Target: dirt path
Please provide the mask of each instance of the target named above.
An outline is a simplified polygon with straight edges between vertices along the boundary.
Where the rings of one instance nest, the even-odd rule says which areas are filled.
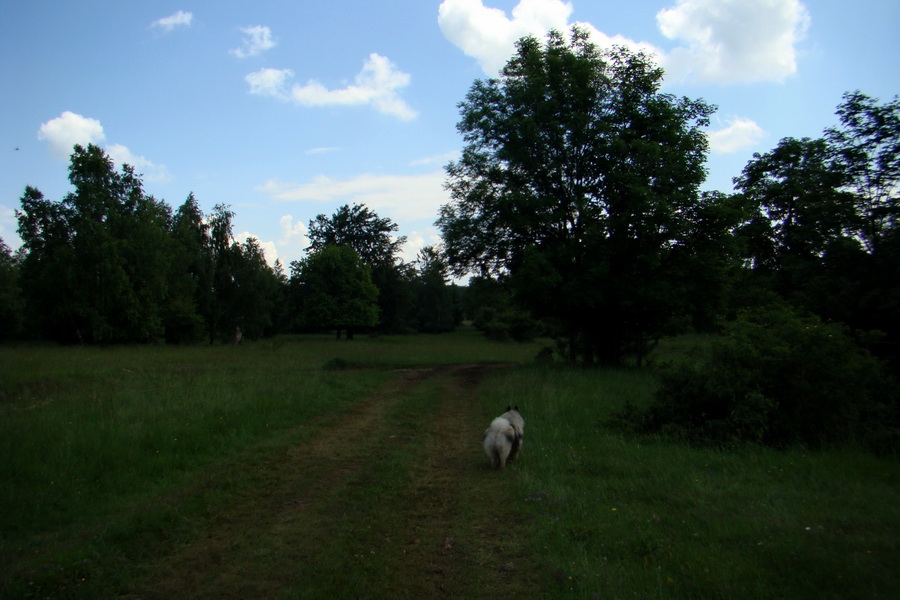
[[[174,549],[149,567],[145,578],[135,583],[125,598],[458,598],[535,597],[527,543],[517,531],[514,511],[510,509],[514,468],[504,473],[491,471],[479,445],[484,420],[477,395],[478,382],[494,365],[467,366],[403,371],[335,422],[324,424],[317,434],[257,466],[253,486],[244,489],[239,501],[208,517],[200,536]]]

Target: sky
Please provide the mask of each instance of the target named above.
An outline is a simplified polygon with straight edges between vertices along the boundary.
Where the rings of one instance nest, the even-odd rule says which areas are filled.
[[[20,246],[15,215],[26,185],[38,188],[50,200],[61,200],[69,191],[68,160],[73,144],[98,144],[119,166],[127,162],[143,175],[144,191],[176,209],[192,192],[207,214],[219,203],[232,206],[236,240],[257,237],[271,263],[278,259],[285,265],[304,256],[309,221],[346,204],[361,203],[397,224],[407,240],[402,257],[412,261],[423,246],[441,243],[434,221],[447,201],[444,166],[459,155],[464,143],[456,128],[460,103],[476,80],[494,77],[513,54],[515,39],[581,25],[600,46],[618,44],[649,52],[666,71],[663,92],[704,100],[719,107],[708,130],[711,145],[705,189],[727,192],[755,152],[770,152],[783,137],[820,137],[825,128],[839,124],[834,113],[843,93],[857,89],[884,102],[900,93],[900,3],[895,0],[644,0],[336,0],[332,2],[209,0],[31,0],[0,3],[0,237],[13,249]]]

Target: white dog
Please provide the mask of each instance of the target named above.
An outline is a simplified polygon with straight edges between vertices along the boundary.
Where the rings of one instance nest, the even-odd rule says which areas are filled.
[[[503,469],[507,463],[512,461],[521,449],[523,444],[524,430],[524,421],[517,407],[507,407],[507,411],[502,415],[494,419],[484,434],[483,441],[485,452],[491,460],[492,468],[498,468]]]

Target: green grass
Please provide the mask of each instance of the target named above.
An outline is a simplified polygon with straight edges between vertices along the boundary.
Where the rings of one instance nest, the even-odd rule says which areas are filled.
[[[632,370],[537,369],[533,367],[499,374],[482,389],[500,404],[516,400],[526,419],[526,445],[517,469],[519,501],[527,515],[528,531],[543,562],[551,598],[888,598],[900,592],[898,537],[900,530],[897,461],[848,450],[814,453],[747,447],[729,452],[693,448],[651,438],[626,437],[604,425],[611,414],[629,400],[641,403],[655,386],[651,372]]]
[[[525,598],[887,598],[899,596],[900,528],[898,461],[852,450],[779,452],[751,446],[725,451],[694,448],[655,438],[630,437],[607,425],[611,416],[628,402],[641,406],[650,400],[657,381],[651,369],[594,370],[532,364],[537,346],[489,343],[471,330],[449,335],[369,338],[336,342],[329,336],[286,337],[241,346],[73,348],[33,345],[0,347],[0,598],[113,597],[164,571],[168,553],[186,552],[253,509],[262,515],[252,531],[228,531],[234,540],[222,545],[247,573],[273,571],[286,556],[305,566],[272,581],[272,598],[364,596],[372,590],[427,597],[433,589],[405,578],[415,577],[416,556],[441,561],[443,593],[477,598],[500,580],[528,580],[515,595]],[[340,423],[376,390],[396,385],[405,371],[453,364],[522,362],[491,374],[476,389],[445,388],[458,380],[430,379],[387,398],[382,420],[362,427],[336,472],[283,473],[291,451]],[[518,405],[526,420],[525,446],[518,460],[502,474],[489,471],[479,445],[480,431],[509,404]],[[448,442],[435,438],[433,407],[466,393],[454,435],[465,452],[423,461],[420,449]],[[296,494],[298,485],[320,489],[322,495],[283,523],[266,509]],[[501,550],[520,556],[498,572],[492,562]],[[662,344],[660,352],[678,358],[686,341]],[[421,533],[405,532],[411,515],[421,519]],[[371,458],[364,470],[354,463],[354,453]],[[495,545],[480,543],[486,534]]]
[[[470,362],[504,362],[530,359],[534,347],[490,343],[470,331],[451,336],[359,337],[352,342],[335,342],[331,336],[298,336],[242,345],[179,347],[156,346],[92,348],[22,345],[0,347],[0,573],[0,596],[13,579],[36,597],[43,588],[58,590],[59,582],[79,582],[88,560],[92,576],[115,566],[97,564],[100,556],[126,554],[131,562],[152,545],[190,537],[205,514],[226,505],[251,484],[254,464],[330,424],[401,369]],[[207,473],[226,472],[225,486],[218,475],[213,485],[203,483]],[[335,362],[350,368],[326,369]]]

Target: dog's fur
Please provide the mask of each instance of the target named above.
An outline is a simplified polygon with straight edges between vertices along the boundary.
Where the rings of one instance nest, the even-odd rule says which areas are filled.
[[[493,420],[488,429],[484,432],[483,441],[485,452],[491,460],[492,468],[502,469],[517,456],[523,446],[524,428],[524,420],[518,410],[518,406],[514,407],[508,406],[506,412]]]

